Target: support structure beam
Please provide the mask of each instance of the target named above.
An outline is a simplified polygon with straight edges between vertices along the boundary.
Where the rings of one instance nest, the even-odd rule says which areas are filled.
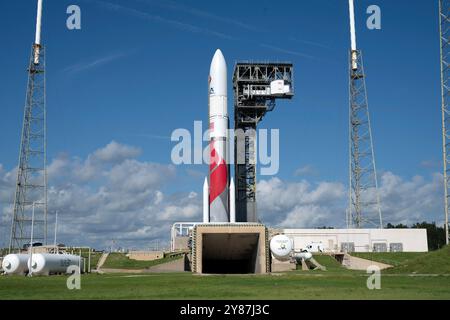
[[[45,48],[40,45],[39,56],[39,64],[35,64],[35,45],[33,45],[29,64],[28,75],[28,82],[25,106],[17,177],[11,233],[9,247],[10,251],[21,248],[24,244],[30,242],[32,208],[34,203],[35,207],[34,234],[34,240],[47,244],[47,190],[46,135],[46,113]]]

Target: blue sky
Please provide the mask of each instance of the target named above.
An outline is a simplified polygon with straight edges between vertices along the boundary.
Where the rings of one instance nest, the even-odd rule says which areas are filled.
[[[170,153],[174,144],[168,138],[175,128],[193,129],[193,120],[207,120],[207,80],[210,61],[216,48],[221,48],[227,60],[229,72],[229,108],[232,113],[231,73],[234,63],[239,60],[261,60],[290,61],[295,65],[296,97],[291,101],[279,102],[276,109],[261,124],[261,128],[280,128],[280,172],[275,178],[292,185],[307,181],[313,189],[323,182],[347,186],[348,169],[348,61],[349,36],[347,0],[287,1],[245,1],[81,0],[77,1],[47,0],[44,4],[43,41],[47,49],[48,156],[50,162],[62,155],[71,159],[86,159],[96,151],[115,141],[122,146],[140,148],[139,155],[131,155],[140,163],[170,164]],[[436,1],[423,0],[367,1],[356,1],[357,36],[359,48],[363,49],[376,156],[380,176],[392,174],[404,186],[407,193],[418,194],[428,185],[436,191],[429,207],[424,208],[421,217],[437,220],[443,217],[436,174],[441,171],[441,131],[438,18]],[[1,1],[0,6],[0,36],[4,43],[0,98],[2,113],[0,120],[0,161],[4,172],[10,172],[16,167],[26,83],[26,65],[34,36],[35,0],[21,1]],[[205,166],[176,168],[176,180],[154,188],[175,197],[179,194],[200,193]],[[71,4],[79,4],[82,14],[82,30],[72,32],[66,28],[66,7]],[[382,29],[371,31],[365,27],[366,9],[371,4],[380,5],[382,12]],[[87,181],[90,191],[100,187],[101,181]],[[388,221],[404,221],[405,217],[397,217],[393,214]],[[397,202],[392,194],[385,197]],[[1,205],[7,206],[7,196]],[[149,232],[149,237],[160,237]],[[418,189],[410,188],[416,182]]]

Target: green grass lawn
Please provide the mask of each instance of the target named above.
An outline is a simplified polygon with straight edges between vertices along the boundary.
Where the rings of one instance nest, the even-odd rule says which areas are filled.
[[[101,252],[91,252],[91,261],[90,266],[91,264],[91,269],[95,269],[100,258],[102,254]],[[88,252],[83,252],[82,255],[86,260],[87,262],[88,260]]]
[[[332,257],[328,255],[315,254],[314,259],[320,264],[326,268],[326,271],[318,270],[301,271],[301,265],[297,265],[297,272],[308,273],[313,272],[316,274],[318,273],[330,275],[331,274],[350,274],[355,273],[355,271],[349,270],[344,267],[336,260]]]
[[[382,289],[373,291],[366,288],[367,274],[355,272],[328,273],[315,271],[310,273],[294,272],[278,275],[257,275],[200,276],[187,273],[126,275],[110,274],[98,275],[94,274],[82,275],[81,290],[71,291],[66,288],[66,277],[61,276],[28,278],[24,277],[0,277],[0,300],[9,299],[249,299],[253,300],[268,299],[450,299],[450,277],[441,276],[435,277],[413,277],[401,275],[390,275],[382,278]]]
[[[399,252],[393,253],[388,252],[386,253],[379,253],[373,252],[375,253],[369,252],[371,253],[353,253],[350,255],[358,257],[387,264],[394,266],[398,266],[404,262],[408,260],[416,258],[424,254],[424,253]]]
[[[350,273],[351,271],[345,268],[332,257],[327,255],[314,255],[314,259],[320,264],[325,267],[326,267],[326,273],[331,273],[329,272],[338,273]],[[315,271],[319,271],[321,270],[317,270]]]
[[[391,269],[387,270],[387,272],[392,273],[400,273],[423,274],[450,274],[450,246],[447,246],[442,249],[422,254],[414,258],[406,260],[401,264]]]
[[[129,259],[125,254],[119,253],[110,253],[102,268],[119,269],[127,269],[132,270],[145,269],[159,264],[168,262],[183,258],[181,256],[171,256],[156,260],[150,261],[141,261]]]
[[[450,247],[439,251],[422,254],[409,259],[403,259],[403,263],[394,268],[382,272],[381,290],[367,290],[366,283],[368,275],[364,272],[346,270],[331,257],[324,255],[315,256],[316,260],[327,268],[327,271],[295,271],[278,274],[266,275],[196,275],[187,273],[153,274],[92,274],[82,275],[81,290],[73,291],[66,289],[66,276],[38,277],[29,278],[14,276],[0,276],[0,300],[9,299],[218,299],[231,300],[236,299],[251,300],[274,299],[418,299],[443,299],[450,300]],[[111,255],[110,268],[128,268],[148,266],[149,262],[127,261],[125,255]],[[414,275],[415,271],[421,275]]]
[[[430,274],[450,274],[450,246],[447,246],[439,250],[426,253],[354,253],[351,255],[371,260],[389,264],[395,266],[385,271],[386,273],[398,273],[413,274],[417,273]]]

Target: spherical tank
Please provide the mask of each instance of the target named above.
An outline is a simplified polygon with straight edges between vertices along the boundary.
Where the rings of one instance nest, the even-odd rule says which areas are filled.
[[[290,257],[291,252],[293,248],[292,242],[290,238],[284,235],[278,235],[274,237],[273,237],[270,242],[270,249],[274,257],[278,259],[279,260],[288,260]]]

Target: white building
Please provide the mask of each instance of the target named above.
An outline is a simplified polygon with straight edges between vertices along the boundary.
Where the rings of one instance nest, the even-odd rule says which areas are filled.
[[[341,252],[345,251],[352,252],[428,252],[427,233],[426,229],[282,229],[281,232],[291,238],[293,242],[295,250],[303,249],[310,245],[317,247],[320,243],[325,252]]]
[[[428,252],[427,232],[426,229],[275,229],[277,233],[281,233],[286,235],[292,239],[295,250],[299,250],[304,249],[308,246],[312,246],[312,251],[318,251],[318,247],[322,248],[326,252]],[[176,222],[171,229],[171,251],[185,250],[189,248],[190,231],[200,222]]]

